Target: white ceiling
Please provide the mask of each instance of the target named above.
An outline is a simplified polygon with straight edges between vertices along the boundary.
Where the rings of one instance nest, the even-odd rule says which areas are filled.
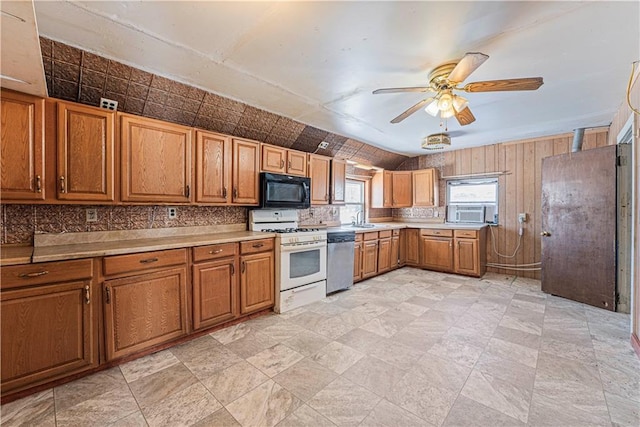
[[[543,76],[545,84],[536,92],[472,93],[467,96],[477,121],[464,128],[450,119],[447,125],[453,136],[453,149],[567,132],[575,128],[608,125],[623,100],[632,62],[640,57],[640,2],[516,2],[512,1],[470,2],[157,2],[62,2],[36,1],[35,6],[39,34],[192,85],[223,95],[322,129],[353,138],[387,150],[409,155],[424,154],[420,146],[423,137],[440,131],[440,120],[419,111],[398,125],[388,121],[429,94],[419,93],[371,95],[375,88],[426,85],[429,71],[442,63],[460,58],[468,51],[481,51],[491,57],[465,82],[524,77]]]

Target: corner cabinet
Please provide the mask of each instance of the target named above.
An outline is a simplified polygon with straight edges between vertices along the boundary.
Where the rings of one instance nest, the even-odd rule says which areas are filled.
[[[309,154],[309,166],[308,170],[311,181],[311,205],[325,205],[329,204],[330,188],[330,168],[331,158],[324,156],[312,154]]]
[[[122,161],[121,182],[121,199],[126,202],[187,203],[191,202],[192,148],[192,129],[182,126],[161,121],[124,114],[119,114],[121,129],[121,157]]]
[[[115,113],[107,110],[65,102],[57,102],[57,109],[58,122],[57,127],[58,134],[57,141],[57,197],[61,200],[96,202],[111,202],[115,201],[114,186],[115,174],[114,170],[115,166],[114,156],[115,150]]]
[[[233,165],[232,170],[232,203],[240,205],[259,205],[259,182],[260,160],[260,143],[255,141],[233,138],[232,143],[233,150],[232,161]]]
[[[98,324],[93,282],[93,260],[74,260],[67,261],[3,267],[1,273],[1,322],[0,326],[2,343],[1,358],[1,390],[3,394],[10,391],[15,391],[88,370],[98,365]]]
[[[4,200],[14,200],[23,202],[45,200],[44,174],[45,170],[44,107],[44,99],[10,91],[2,90],[0,102],[0,112],[1,116],[0,125],[1,132],[0,147],[1,176],[0,183],[0,197]]]
[[[434,168],[429,169],[417,170],[412,172],[413,184],[413,206],[426,207],[431,207],[438,206],[439,202],[439,195],[438,170]]]
[[[371,191],[371,199],[372,207],[377,208],[389,208],[412,207],[412,171],[397,171],[393,172],[384,170],[376,173],[373,177]]]

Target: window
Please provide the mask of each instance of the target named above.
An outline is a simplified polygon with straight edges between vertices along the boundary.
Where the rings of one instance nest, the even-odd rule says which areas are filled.
[[[486,178],[480,179],[452,180],[447,182],[447,221],[452,222],[478,222],[497,223],[498,188],[498,178]]]
[[[340,208],[340,220],[341,224],[351,224],[356,218],[357,213],[360,212],[359,217],[360,221],[364,221],[365,207],[365,183],[362,181],[347,179],[345,189],[345,205]]]

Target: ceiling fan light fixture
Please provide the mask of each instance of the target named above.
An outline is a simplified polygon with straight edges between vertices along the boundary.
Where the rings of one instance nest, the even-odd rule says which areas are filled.
[[[453,98],[451,94],[447,92],[444,92],[440,97],[438,101],[438,108],[443,112],[447,110],[452,109],[451,108],[453,104]]]
[[[437,134],[433,134],[426,137],[421,145],[423,149],[432,150],[436,150],[443,149],[447,146],[451,146],[451,140],[450,136],[446,133],[439,133]]]
[[[442,110],[441,113],[441,118],[445,119],[450,118],[454,116],[456,112],[453,107],[448,108],[450,109]]]
[[[468,101],[466,98],[456,95],[453,98],[453,108],[454,108],[456,112],[460,112],[466,108],[468,107]]]
[[[425,109],[427,113],[434,117],[436,117],[439,111],[439,106],[438,108],[439,103],[438,99],[434,99],[430,104],[429,103]]]

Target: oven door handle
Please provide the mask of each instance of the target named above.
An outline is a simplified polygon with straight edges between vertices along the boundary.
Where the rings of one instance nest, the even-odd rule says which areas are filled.
[[[326,241],[322,241],[320,242],[314,242],[306,244],[292,243],[294,244],[281,244],[281,252],[298,252],[311,249],[324,248],[327,246]]]

